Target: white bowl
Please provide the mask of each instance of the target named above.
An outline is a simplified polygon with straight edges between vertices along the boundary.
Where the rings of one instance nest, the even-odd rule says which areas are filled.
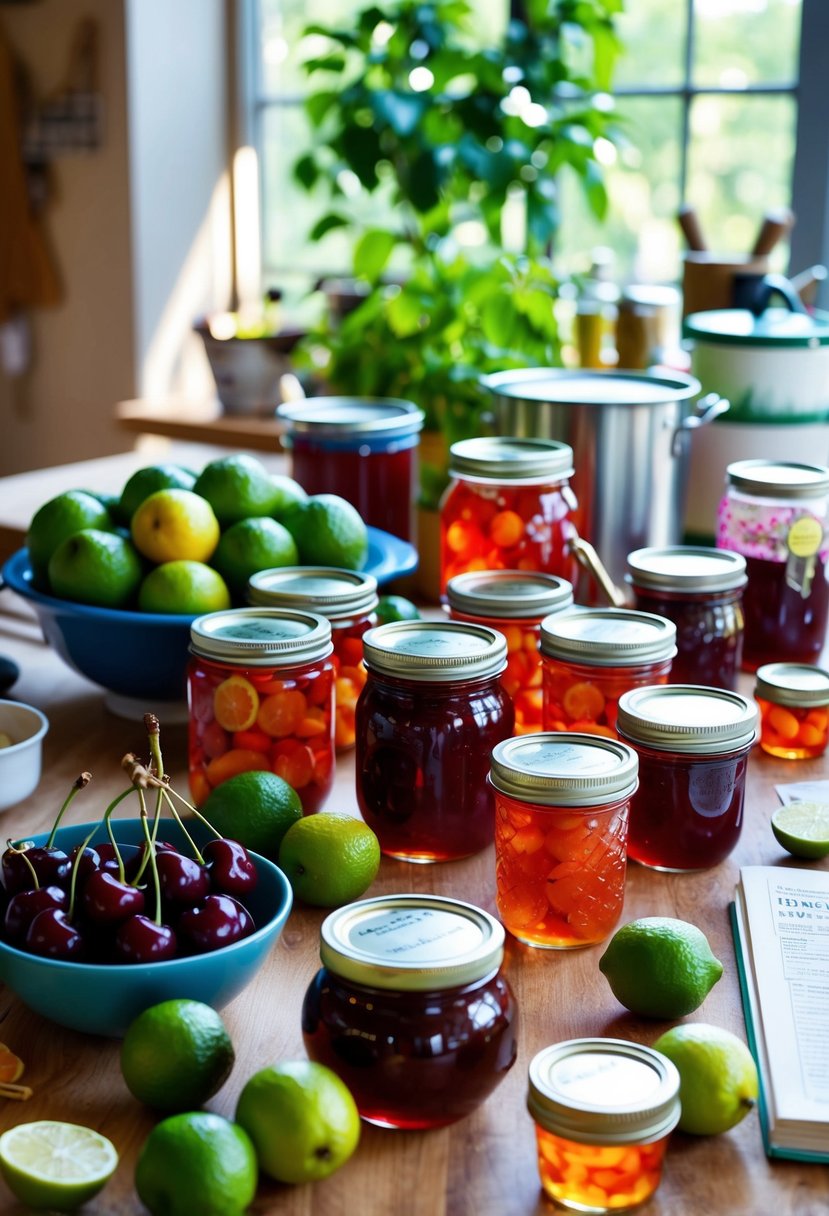
[[[40,710],[26,704],[9,700],[0,700],[0,731],[14,740],[10,746],[0,748],[0,810],[5,810],[28,797],[37,787],[41,775],[42,741],[49,728],[48,720]]]

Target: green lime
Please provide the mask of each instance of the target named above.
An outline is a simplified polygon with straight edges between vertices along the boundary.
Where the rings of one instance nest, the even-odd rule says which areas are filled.
[[[330,494],[321,494],[309,498],[284,515],[282,521],[297,543],[301,564],[330,566],[357,570],[363,565],[368,551],[368,539],[366,527],[358,511],[343,498]]]
[[[308,496],[303,487],[293,479],[287,476],[274,474],[271,478],[272,484],[277,494],[277,499],[271,511],[272,516],[278,519],[293,507],[307,500]]]
[[[140,586],[138,594],[138,608],[142,611],[152,613],[197,615],[226,609],[231,606],[230,592],[224,580],[216,570],[202,562],[183,560],[164,563],[152,569],[146,576]]]
[[[813,860],[829,855],[829,805],[810,801],[797,801],[778,808],[771,817],[771,825],[774,835],[783,848],[795,857]]]
[[[758,1097],[758,1076],[754,1059],[745,1044],[733,1034],[716,1026],[699,1023],[676,1026],[657,1039],[653,1046],[673,1062],[680,1074],[680,1092],[681,1114],[678,1126],[682,1131],[698,1135],[715,1135],[730,1129],[743,1119],[755,1105]]]
[[[138,1100],[155,1109],[166,1111],[184,1111],[202,1106],[224,1083],[231,1071],[235,1056],[231,1041],[220,1015],[209,1005],[191,999],[172,999],[150,1007],[137,1016],[128,1028],[122,1043],[120,1059],[122,1074],[128,1089]]]
[[[629,922],[614,934],[599,962],[600,971],[605,975],[616,998],[629,1010],[643,1016],[657,1018],[679,1018],[697,1009],[723,973],[723,965],[713,954],[707,939],[700,929],[686,921],[662,917],[649,917]]]
[[[376,613],[378,622],[382,624],[389,622],[420,619],[420,612],[412,602],[404,597],[398,595],[380,596]]]
[[[206,1112],[189,1112],[170,1116],[156,1125],[147,1137],[136,1164],[135,1183],[138,1196],[153,1216],[238,1216],[242,1216],[255,1196],[258,1179],[256,1153],[250,1138],[243,1128],[217,1114]]]
[[[118,506],[118,517],[129,525],[133,515],[142,502],[153,493],[159,490],[173,488],[192,490],[196,479],[193,473],[176,464],[166,463],[142,468],[133,473],[123,487]]]
[[[378,839],[370,827],[360,820],[347,814],[324,812],[300,819],[287,830],[279,850],[279,865],[290,881],[295,895],[305,903],[327,907],[336,907],[357,899],[372,883],[379,869],[380,851]]]
[[[0,1136],[0,1171],[13,1194],[29,1207],[41,1210],[72,1211],[93,1197],[103,1188],[118,1164],[118,1155],[112,1142],[92,1129],[72,1123],[48,1120],[18,1124]]]
[[[129,603],[140,585],[143,575],[141,559],[130,541],[114,533],[93,529],[85,529],[65,539],[54,552],[48,566],[49,585],[56,596],[81,603],[122,609]]]
[[[265,517],[242,519],[228,528],[221,537],[211,562],[224,578],[237,598],[244,599],[248,581],[253,574],[265,569],[298,564],[298,553],[296,543],[287,529],[273,518]]]
[[[199,475],[193,489],[210,503],[222,527],[246,518],[271,515],[280,498],[280,493],[267,469],[255,457],[243,454],[238,454],[217,459],[208,463]]]
[[[63,493],[50,500],[37,510],[30,523],[27,536],[27,546],[35,577],[42,583],[46,580],[49,562],[53,553],[65,539],[84,529],[111,530],[113,525],[110,515],[99,499],[86,492],[77,490]]]
[[[301,1183],[325,1178],[341,1166],[356,1149],[360,1134],[359,1113],[350,1091],[335,1073],[323,1065],[309,1061],[280,1063],[263,1069],[251,1076],[240,1093],[235,1114],[236,1120],[251,1136],[261,1169],[276,1180],[289,1183]]]
[[[274,773],[263,771],[249,771],[232,776],[213,789],[200,807],[200,812],[222,835],[235,840],[258,853],[276,862],[283,837],[291,826],[302,817],[302,805],[298,794],[288,783]]]

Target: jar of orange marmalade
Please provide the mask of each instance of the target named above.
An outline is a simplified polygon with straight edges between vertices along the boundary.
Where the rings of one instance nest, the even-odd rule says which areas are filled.
[[[490,779],[495,795],[496,904],[503,923],[513,936],[528,945],[552,949],[580,947],[604,940],[616,925],[623,907],[626,866],[626,847],[630,801],[636,789],[638,761],[634,750],[622,742],[586,735],[543,733],[510,738],[492,750]]]
[[[527,1106],[535,1123],[540,1180],[545,1194],[561,1207],[578,1212],[599,1214],[636,1208],[651,1197],[659,1185],[668,1139],[680,1117],[679,1074],[674,1064],[655,1049],[623,1040],[604,1038],[587,1038],[564,1041],[541,1050],[530,1062]]]
[[[354,747],[356,702],[366,678],[363,656],[362,637],[366,630],[377,623],[375,615],[378,603],[377,582],[373,576],[334,567],[293,566],[261,571],[252,576],[248,584],[248,602],[253,605],[309,611],[328,619],[331,625],[335,676],[335,740],[337,751]]]
[[[362,1119],[379,1126],[404,1129],[426,1129],[449,1125],[474,1111],[505,1077],[517,1058],[515,1000],[503,971],[504,933],[502,926],[484,910],[452,898],[414,894],[399,894],[361,900],[334,911],[322,922],[320,954],[323,966],[309,985],[302,1008],[302,1030],[308,1056],[337,1072],[352,1093]]]
[[[762,666],[757,670],[754,695],[760,707],[761,719],[760,747],[769,754],[787,759],[809,759],[821,756],[826,750],[829,739],[829,672],[807,664],[774,663]]]
[[[445,588],[450,619],[489,625],[504,635],[507,645],[507,666],[501,677],[501,684],[510,695],[514,705],[516,735],[542,729],[542,682],[541,659],[538,647],[541,620],[548,615],[573,605],[573,589],[570,583],[553,575],[511,570],[470,572],[452,577]]]
[[[189,739],[189,783],[194,802],[201,804],[213,788],[241,771],[274,771],[297,791],[305,814],[318,811],[331,790],[334,776],[333,662],[330,623],[322,617],[303,612],[262,608],[233,609],[197,617],[191,625],[191,658],[188,668]]]
[[[616,718],[619,697],[630,688],[667,682],[676,650],[676,625],[661,616],[629,609],[604,608],[576,609],[547,617],[541,624],[540,647],[542,656],[544,729],[550,731],[576,731],[616,737]]]
[[[567,480],[573,474],[573,451],[568,444],[542,439],[481,437],[461,441],[451,446],[449,464],[450,485],[442,499],[440,513],[441,545],[441,593],[445,591],[448,579],[463,572],[502,569],[544,571],[574,582],[577,571],[576,560],[568,546],[577,534],[573,516],[578,504]]]

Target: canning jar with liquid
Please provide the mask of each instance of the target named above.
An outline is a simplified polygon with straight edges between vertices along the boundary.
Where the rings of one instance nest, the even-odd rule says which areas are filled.
[[[775,663],[762,666],[757,670],[754,696],[760,708],[761,722],[760,748],[769,754],[786,759],[815,759],[826,751],[829,738],[829,672],[808,664]]]

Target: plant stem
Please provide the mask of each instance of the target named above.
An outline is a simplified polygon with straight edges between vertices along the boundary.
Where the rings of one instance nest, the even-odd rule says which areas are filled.
[[[119,872],[119,881],[123,883],[125,880],[125,874],[123,861],[111,824],[111,817],[114,811],[123,800],[134,792],[135,786],[131,786],[113,800],[107,808],[104,814],[104,824],[118,864]]]
[[[155,847],[150,831],[146,813],[146,807],[141,807],[140,817],[147,847],[147,851],[155,885],[155,916],[154,920],[157,926],[161,926],[162,922],[161,915],[161,892],[156,860]]]
[[[70,884],[70,898],[67,918],[71,922],[73,916],[74,910],[76,890],[76,881],[82,855],[97,830],[97,824],[86,837],[80,847],[76,852],[72,868]]]
[[[55,836],[64,815],[69,806],[79,791],[89,784],[92,778],[92,774],[85,770],[76,779],[72,786],[68,795],[60,809],[54,823],[46,843],[46,848],[51,848],[54,842]]]

